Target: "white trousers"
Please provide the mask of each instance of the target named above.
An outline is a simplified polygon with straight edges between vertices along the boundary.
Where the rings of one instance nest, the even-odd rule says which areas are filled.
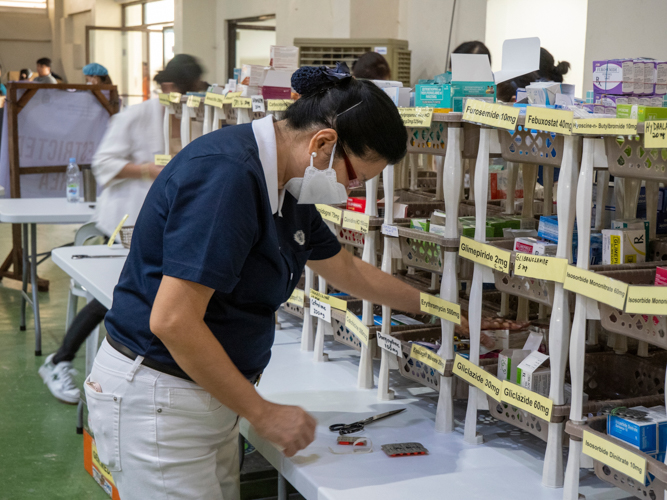
[[[172,500],[177,499],[236,500],[240,497],[238,443],[238,416],[193,382],[159,372],[141,365],[141,357],[133,361],[111,347],[105,339],[96,357],[92,371],[85,384],[85,390],[89,413],[89,425],[93,432],[100,460],[108,466],[122,500]],[[94,383],[99,384],[103,392],[96,392]]]

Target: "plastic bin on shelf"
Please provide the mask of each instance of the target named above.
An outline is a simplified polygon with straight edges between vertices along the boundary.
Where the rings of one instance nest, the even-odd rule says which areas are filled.
[[[595,413],[607,405],[631,407],[638,406],[655,406],[664,403],[665,365],[667,361],[667,351],[658,351],[649,358],[629,354],[619,355],[612,351],[586,352],[584,368],[584,390],[589,396],[588,402],[583,405],[583,414]],[[487,396],[491,415],[498,419],[511,424],[532,434],[545,441],[548,437],[548,422],[525,411]],[[550,422],[562,422],[568,420],[571,406],[567,405],[554,405]]]
[[[576,424],[571,421],[567,423],[565,428],[566,434],[579,439],[583,439],[583,432],[587,431],[599,438],[617,445],[645,459],[649,480],[647,485],[637,481],[629,476],[594,459],[594,470],[597,477],[607,483],[611,484],[636,497],[645,500],[665,500],[664,492],[667,487],[667,465],[640,451],[631,445],[613,437],[607,435],[606,430],[607,418],[603,416],[589,418],[584,424]]]
[[[238,112],[238,108],[233,108],[232,103],[223,103],[223,108],[226,118],[226,124],[233,125],[237,124]]]
[[[630,314],[598,301],[601,324],[603,328],[610,332],[619,334],[652,344],[667,350],[667,315]],[[655,278],[655,263],[648,263],[644,266],[654,265],[651,267],[637,267],[633,269],[599,271],[599,274],[633,285],[653,285]],[[606,266],[605,270],[613,268],[618,266]]]
[[[447,130],[448,126],[446,122],[433,120],[429,129],[423,128],[415,128],[407,127],[408,137],[408,144],[407,149],[408,153],[416,153],[444,155],[447,147]]]
[[[501,156],[507,161],[522,163],[545,165],[560,167],[562,160],[564,145],[564,140],[563,136],[548,132],[527,129],[524,125],[518,125],[515,131],[499,131],[499,136],[501,148]]]
[[[667,180],[667,149],[644,149],[644,136],[641,134],[633,136],[605,136],[604,140],[609,172],[612,176],[638,178],[644,180],[652,180],[663,181]]]

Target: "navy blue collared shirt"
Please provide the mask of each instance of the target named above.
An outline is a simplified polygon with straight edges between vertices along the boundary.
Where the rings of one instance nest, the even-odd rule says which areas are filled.
[[[262,371],[268,363],[274,338],[274,312],[291,296],[307,261],[331,258],[340,251],[340,245],[313,205],[299,205],[289,193],[285,193],[282,209],[274,214],[258,146],[251,124],[229,127],[207,134],[188,145],[164,168],[149,191],[134,228],[130,252],[114,294],[112,307],[106,317],[105,323],[110,336],[139,355],[173,366],[177,365],[163,343],[151,331],[149,326],[151,311],[163,275],[198,283],[215,290],[203,319],[244,376],[250,377]],[[186,329],[181,334],[187,337],[189,333]]]

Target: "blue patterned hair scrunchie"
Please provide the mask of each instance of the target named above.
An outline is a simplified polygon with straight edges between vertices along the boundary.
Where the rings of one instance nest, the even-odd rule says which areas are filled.
[[[303,97],[307,97],[327,90],[339,84],[349,81],[352,77],[346,63],[337,62],[335,70],[322,65],[318,67],[305,66],[300,68],[292,74],[291,82],[292,88]]]

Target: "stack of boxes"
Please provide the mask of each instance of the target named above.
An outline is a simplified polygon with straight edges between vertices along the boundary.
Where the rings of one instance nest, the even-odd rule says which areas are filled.
[[[538,237],[555,244],[558,244],[558,216],[541,216],[538,228]],[[591,233],[589,261],[589,265],[597,265],[602,263],[602,234],[598,233]],[[575,222],[573,237],[572,253],[573,257],[573,262],[575,265],[577,261],[578,241],[578,235]]]
[[[648,408],[639,406],[630,409],[647,413],[646,418],[640,420],[623,417],[612,414],[608,416],[607,425],[607,434],[623,441],[663,463],[665,456],[665,451],[667,447],[667,416],[664,406],[659,406]]]

